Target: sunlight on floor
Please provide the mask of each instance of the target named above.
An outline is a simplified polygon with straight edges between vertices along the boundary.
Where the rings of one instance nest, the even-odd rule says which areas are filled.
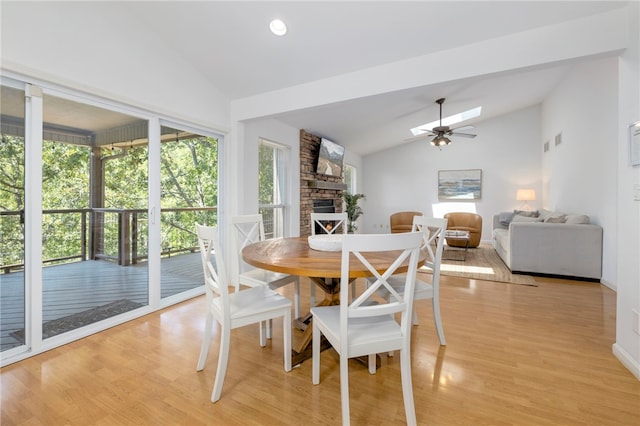
[[[467,265],[461,265],[441,264],[441,271],[467,273],[472,274],[495,275],[494,269],[490,267],[483,267]]]

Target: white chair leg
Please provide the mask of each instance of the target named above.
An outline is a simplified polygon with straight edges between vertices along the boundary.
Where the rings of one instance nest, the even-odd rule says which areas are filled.
[[[349,395],[348,370],[348,357],[344,354],[340,354],[340,376],[341,398],[342,426],[348,426],[350,423]]]
[[[409,351],[405,349],[400,351],[401,363],[401,377],[406,419],[408,426],[413,426],[417,424],[413,396],[411,372],[411,360]]]
[[[312,383],[315,385],[319,384],[320,354],[320,346],[321,334],[319,328],[313,323],[312,336]]]
[[[291,343],[291,332],[292,328],[291,321],[291,313],[288,308],[283,318],[283,325],[284,355],[284,368],[286,372],[290,372],[292,368],[291,361],[292,354]]]
[[[375,374],[376,372],[376,354],[369,354],[368,357],[368,365],[369,373],[371,374]]]
[[[267,325],[267,321],[262,321],[258,323],[259,329],[259,334],[260,344],[261,348],[266,346]]]
[[[230,344],[230,325],[225,326],[221,324],[221,336],[219,356],[218,364],[211,399],[212,402],[217,402],[220,398],[227,367]]]
[[[266,335],[267,339],[272,339],[272,320],[267,320],[266,322],[265,320],[266,326]]]
[[[213,317],[209,312],[206,317],[205,327],[203,335],[203,339],[200,353],[197,365],[196,371],[202,371],[207,357],[210,344],[211,336],[213,321]]]
[[[445,346],[446,342],[441,318],[439,302],[439,298],[435,297],[432,300],[433,312],[434,320],[440,344],[440,345]]]
[[[418,320],[417,311],[416,313],[415,305],[414,308],[412,315],[412,324],[416,326],[419,325]]]

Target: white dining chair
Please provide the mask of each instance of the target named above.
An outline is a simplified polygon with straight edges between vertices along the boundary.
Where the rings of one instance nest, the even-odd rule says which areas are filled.
[[[311,235],[316,235],[316,225],[320,227],[323,231],[323,233],[330,234],[334,234],[342,225],[342,233],[347,234],[347,224],[348,218],[347,213],[311,213]]]
[[[426,258],[424,266],[432,270],[431,278],[431,284],[416,278],[416,283],[414,296],[414,300],[431,299],[432,303],[434,321],[440,344],[444,346],[446,343],[441,316],[439,296],[440,278],[440,272],[444,241],[444,233],[447,228],[447,219],[435,218],[431,218],[423,216],[413,216],[412,230],[422,232],[423,236],[422,250],[426,253]],[[389,282],[394,289],[398,292],[402,291],[404,283],[404,277],[399,275],[390,278]],[[416,310],[414,308],[413,315],[413,324],[418,326],[418,319]],[[382,289],[377,293],[383,297],[388,297],[389,293]]]
[[[220,399],[228,362],[230,345],[230,334],[232,329],[252,324],[258,323],[260,327],[260,346],[266,346],[266,331],[264,327],[265,323],[279,317],[283,317],[283,345],[284,371],[291,372],[291,301],[266,286],[259,286],[229,293],[228,288],[230,284],[227,280],[226,271],[219,244],[217,228],[196,224],[199,245],[205,281],[207,308],[205,327],[201,349],[197,365],[197,371],[203,370],[207,356],[210,344],[214,319],[220,324],[220,345],[216,375],[210,401],[215,402]],[[215,259],[215,268],[211,258]]]
[[[320,384],[320,356],[321,336],[325,336],[340,356],[340,373],[342,425],[348,425],[350,421],[348,371],[348,359],[368,355],[369,372],[373,374],[376,368],[376,353],[400,350],[401,378],[406,419],[408,425],[416,425],[416,420],[412,386],[410,349],[411,327],[411,319],[413,304],[413,293],[422,237],[420,232],[393,234],[345,235],[343,241],[341,266],[340,305],[316,307],[311,309],[313,317],[312,360],[312,384]],[[349,272],[352,262],[364,265],[374,279],[368,288],[349,304],[348,302]],[[398,250],[398,258],[381,274],[366,259],[380,252]],[[404,277],[403,293],[399,293],[388,283],[389,279],[403,263],[408,266],[408,271]],[[386,302],[373,297],[380,288],[386,289],[391,295]],[[400,323],[396,319],[396,313],[400,313]]]
[[[235,285],[237,290],[243,285],[251,287],[266,285],[272,289],[276,289],[286,285],[294,284],[294,314],[297,319],[300,315],[300,285],[298,276],[265,270],[260,268],[256,268],[245,263],[242,259],[241,253],[243,248],[254,243],[265,240],[265,234],[262,214],[253,214],[232,217],[230,227],[231,280]]]
[[[311,213],[310,219],[311,225],[311,235],[316,235],[317,226],[318,227],[323,230],[323,234],[335,234],[338,229],[342,228],[342,234],[346,234],[348,229],[348,216],[346,212],[344,213]],[[315,306],[315,287],[312,282],[310,300],[310,307]],[[355,297],[356,291],[355,283],[352,284],[352,297]]]

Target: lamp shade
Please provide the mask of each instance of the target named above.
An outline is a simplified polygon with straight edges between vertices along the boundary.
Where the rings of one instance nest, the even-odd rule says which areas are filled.
[[[519,189],[517,190],[516,199],[518,201],[534,201],[536,198],[534,189]]]

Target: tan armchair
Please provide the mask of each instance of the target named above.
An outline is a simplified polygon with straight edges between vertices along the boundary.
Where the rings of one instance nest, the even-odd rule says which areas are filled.
[[[452,212],[444,215],[444,218],[448,219],[447,230],[455,230],[468,231],[470,234],[470,239],[468,245],[469,248],[477,248],[480,243],[482,231],[482,217],[478,214],[466,212]],[[461,247],[465,247],[465,242],[457,240],[447,240],[447,244],[450,246]]]
[[[396,233],[409,232],[412,230],[413,220],[413,216],[421,216],[424,214],[421,212],[408,211],[406,212],[399,212],[395,213],[390,216],[390,229],[391,233]]]

